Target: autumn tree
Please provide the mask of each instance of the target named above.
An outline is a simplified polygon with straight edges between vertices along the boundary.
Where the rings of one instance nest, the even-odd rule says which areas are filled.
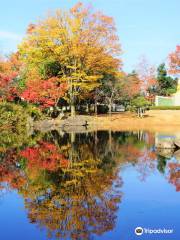
[[[68,93],[64,96],[71,106],[71,112],[73,116],[75,112],[75,105],[77,98],[85,92],[91,91],[98,86],[98,81],[103,77],[104,73],[115,74],[121,64],[119,57],[121,50],[113,19],[99,12],[93,12],[90,7],[85,7],[82,3],[78,3],[68,11],[57,10],[54,14],[50,14],[47,18],[34,25],[32,24],[29,26],[27,35],[23,42],[20,44],[19,49],[21,56],[26,65],[28,75],[32,69],[36,69],[41,78],[46,79],[54,77],[57,77],[57,85],[61,85],[63,83],[67,83]],[[37,80],[37,86],[39,80],[34,79],[35,83]]]
[[[136,71],[138,74],[139,78],[141,82],[141,90],[146,96],[148,92],[153,92],[151,91],[155,89],[157,84],[156,77],[156,68],[148,62],[148,61],[143,55],[140,60],[137,66],[136,67]]]
[[[124,100],[122,101],[128,102],[130,103],[134,97],[138,96],[141,92],[141,82],[139,78],[137,73],[134,71],[132,71],[132,72],[123,76],[121,81],[122,81],[121,98]]]
[[[177,45],[176,48],[176,50],[172,53],[169,55],[169,61],[170,69],[170,73],[175,74],[179,74],[180,72],[180,45]]]
[[[0,60],[0,98],[4,100],[11,99],[13,99],[13,97],[15,94],[15,82],[18,77],[19,72],[21,64],[18,53],[14,53],[7,57],[1,57]]]
[[[65,92],[67,88],[66,84],[62,83],[63,84],[58,84],[59,80],[58,78],[54,77],[50,78],[45,80],[40,78],[38,78],[27,81],[26,86],[26,87],[22,93],[20,95],[22,100],[24,99],[28,102],[37,104],[43,109],[51,107],[57,105],[60,97],[63,97]]]

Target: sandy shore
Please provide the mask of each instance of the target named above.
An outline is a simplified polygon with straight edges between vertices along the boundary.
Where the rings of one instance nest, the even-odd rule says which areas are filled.
[[[180,110],[151,110],[146,112],[145,116],[142,118],[138,118],[135,114],[131,113],[127,113],[113,114],[111,117],[106,115],[107,116],[98,116],[95,121],[98,127],[98,128],[103,129],[119,130],[140,130],[140,129],[149,131],[168,132],[172,133],[176,132],[180,132]]]

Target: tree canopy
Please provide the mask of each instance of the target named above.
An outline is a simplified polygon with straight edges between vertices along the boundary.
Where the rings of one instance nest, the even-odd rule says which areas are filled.
[[[180,73],[180,45],[177,45],[176,48],[176,50],[172,53],[169,55],[170,71],[171,73],[176,74]]]
[[[176,92],[177,88],[177,79],[175,79],[170,76],[168,76],[168,75],[165,64],[163,63],[160,65],[159,66],[157,70],[157,76],[158,88],[158,92],[160,95],[164,95],[167,96],[171,94]]]
[[[121,66],[121,61],[119,57],[121,53],[121,48],[113,19],[99,12],[93,12],[91,8],[85,6],[80,2],[68,11],[57,10],[56,12],[51,14],[45,19],[40,21],[36,24],[29,25],[26,36],[22,43],[19,46],[19,51],[21,58],[25,64],[26,72],[26,78],[27,89],[29,89],[28,81],[34,81],[33,84],[42,85],[41,82],[45,80],[51,82],[52,78],[57,87],[62,88],[59,97],[63,97],[61,93],[65,90],[63,83],[66,84],[67,93],[64,92],[64,98],[73,106],[77,98],[84,93],[91,91],[99,84],[98,81],[103,78],[104,74],[108,74],[115,75],[119,70]],[[31,72],[33,72],[34,77],[32,78]],[[49,100],[52,97],[44,98]],[[22,97],[26,98],[26,94]],[[58,100],[56,96],[56,104]]]

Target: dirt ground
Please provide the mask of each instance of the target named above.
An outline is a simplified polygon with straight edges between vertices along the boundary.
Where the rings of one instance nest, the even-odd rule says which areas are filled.
[[[180,110],[151,110],[146,112],[145,116],[142,118],[138,118],[135,114],[131,113],[124,113],[112,114],[112,116],[104,115],[99,116],[94,119],[94,121],[99,129],[110,129],[115,131],[122,130],[139,130],[139,129],[156,132],[156,131],[161,132],[166,132],[173,133],[180,132]]]
[[[39,130],[43,132],[46,132],[54,129],[59,130],[63,129],[68,132],[79,132],[99,130],[125,131],[131,131],[144,130],[154,132],[176,134],[180,135],[180,110],[151,110],[146,112],[145,116],[143,118],[139,118],[133,113],[127,113],[129,112],[122,113],[118,113],[110,115],[86,116],[80,115],[76,116],[72,123],[68,128],[68,126],[64,129],[65,122],[59,119],[55,119],[39,121],[34,123],[34,129]],[[88,125],[87,128],[84,127],[79,123],[87,121]]]

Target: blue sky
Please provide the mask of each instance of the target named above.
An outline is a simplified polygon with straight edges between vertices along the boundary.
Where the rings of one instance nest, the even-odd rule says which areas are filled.
[[[124,68],[126,71],[130,71],[135,67],[141,56],[145,55],[152,64],[158,64],[166,60],[168,54],[175,49],[175,45],[180,44],[180,30],[179,26],[180,22],[180,0],[98,0],[94,1],[82,1],[80,2],[92,3],[95,9],[103,11],[106,14],[114,17],[118,31],[118,34],[122,45]],[[27,1],[21,0],[5,0],[1,2],[0,27],[0,53],[6,54],[15,50],[17,45],[21,40],[25,34],[26,28],[29,23],[35,22],[40,18],[44,17],[48,11],[58,8],[68,8],[74,5],[78,1],[70,0],[31,0]]]

